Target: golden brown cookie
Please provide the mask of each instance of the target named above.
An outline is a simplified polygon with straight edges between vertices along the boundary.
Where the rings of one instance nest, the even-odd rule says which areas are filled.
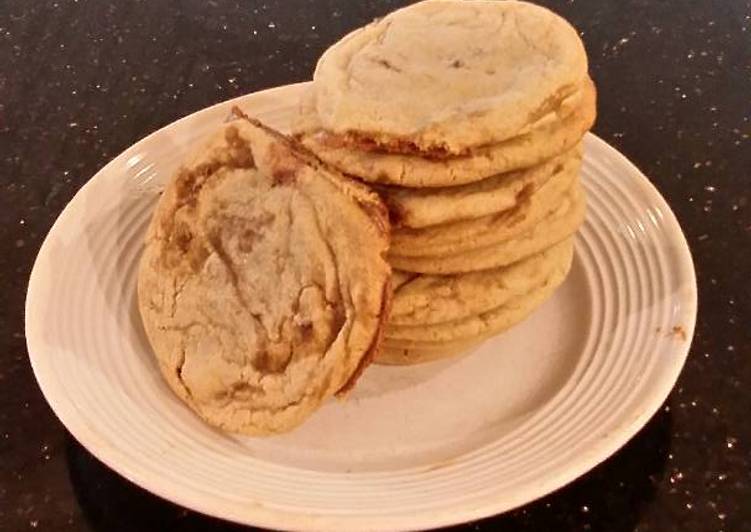
[[[374,363],[384,365],[411,365],[435,361],[441,359],[452,357],[457,357],[467,353],[480,342],[471,342],[464,345],[457,346],[441,349],[440,348],[434,349],[398,348],[382,347],[377,356]]]
[[[500,143],[527,133],[542,123],[555,120],[562,102],[576,92],[587,76],[587,56],[577,31],[565,20],[551,11],[535,4],[514,1],[496,2],[472,0],[432,0],[417,3],[394,12],[374,23],[354,31],[329,48],[320,58],[314,74],[316,110],[324,130],[366,140],[387,151],[418,150],[429,153],[464,154],[477,146]]]
[[[578,228],[584,219],[586,202],[583,191],[578,185],[568,192],[555,210],[526,231],[510,239],[497,243],[467,250],[454,254],[438,255],[405,256],[389,253],[389,260],[393,268],[409,272],[432,274],[449,274],[469,272],[495,268],[511,264],[537,253],[571,236]]]
[[[286,138],[251,119],[242,118],[229,123],[171,179],[158,204],[147,234],[138,280],[139,307],[148,336],[165,379],[179,397],[209,423],[224,430],[255,435],[279,433],[296,427],[330,396],[348,389],[378,349],[390,298],[390,268],[385,259],[389,229],[385,207],[374,193],[330,170]]]
[[[561,206],[570,191],[579,185],[579,162],[573,162],[565,171],[557,174],[537,190],[520,198],[516,206],[501,212],[472,219],[415,229],[407,228],[397,228],[392,231],[392,241],[390,251],[393,255],[406,256],[422,256],[455,255],[462,252],[499,243],[516,237],[529,230]]]
[[[312,118],[308,116],[300,119],[309,129],[295,133],[301,142],[322,159],[346,173],[360,178],[368,182],[419,188],[457,186],[476,182],[498,174],[534,166],[573,148],[594,123],[596,112],[596,93],[593,83],[587,78],[579,89],[581,94],[572,110],[536,126],[522,134],[497,143],[481,145],[460,156],[439,157],[417,151],[409,153],[391,153],[377,149],[369,149],[361,143],[351,144],[323,129],[311,129]]]
[[[447,355],[457,350],[495,335],[517,324],[526,318],[550,297],[567,276],[571,264],[570,262],[557,269],[541,284],[533,288],[526,293],[512,298],[497,308],[458,320],[422,326],[388,326],[383,345],[385,349],[412,349],[420,351],[439,351]]]
[[[578,173],[582,154],[581,145],[577,145],[575,148],[531,168],[500,174],[463,186],[431,188],[412,188],[392,186],[381,186],[376,189],[387,204],[394,229],[392,235],[396,236],[403,227],[417,229],[477,218],[506,211],[515,207],[526,198],[533,194],[555,176]]]
[[[387,331],[393,327],[437,324],[459,320],[491,310],[518,296],[525,294],[559,271],[568,269],[573,255],[573,238],[568,238],[562,242],[509,266],[475,272],[450,275],[411,274],[398,271],[393,275],[400,280],[394,284],[394,295]]]

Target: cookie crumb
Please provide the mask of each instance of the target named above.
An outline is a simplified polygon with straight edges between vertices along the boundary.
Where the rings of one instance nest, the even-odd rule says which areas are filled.
[[[687,335],[685,329],[681,325],[677,325],[672,327],[672,329],[666,335],[682,341],[687,341]]]

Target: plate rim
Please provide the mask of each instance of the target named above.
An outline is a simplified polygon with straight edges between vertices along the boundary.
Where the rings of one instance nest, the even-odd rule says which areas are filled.
[[[528,504],[559,489],[585,474],[611,456],[637,434],[660,408],[674,387],[688,357],[694,334],[698,308],[698,289],[694,263],[689,245],[675,214],[655,185],[625,155],[593,133],[587,133],[587,141],[593,143],[607,156],[616,159],[628,169],[635,184],[654,200],[665,215],[666,240],[674,244],[680,257],[679,277],[687,283],[687,291],[680,293],[682,324],[687,338],[674,352],[673,361],[642,403],[640,414],[624,423],[606,437],[591,442],[585,455],[570,461],[569,466],[555,476],[548,477],[533,487],[520,490],[512,496],[437,512],[403,515],[328,515],[280,510],[266,506],[260,501],[249,501],[245,511],[237,512],[211,504],[211,498],[198,498],[190,491],[160,481],[137,464],[127,462],[117,447],[100,440],[95,432],[86,427],[64,401],[54,396],[54,376],[48,375],[42,363],[42,348],[35,349],[36,340],[30,333],[30,310],[38,297],[36,293],[40,271],[40,257],[46,253],[54,235],[76,197],[83,194],[101,174],[107,173],[113,165],[119,164],[128,153],[179,124],[218,109],[240,103],[247,98],[298,90],[312,82],[307,81],[269,88],[240,96],[200,109],[162,127],[127,147],[90,177],[79,189],[58,216],[45,237],[37,255],[28,281],[24,312],[27,351],[36,381],[47,403],[68,432],[89,452],[108,467],[129,481],[159,497],[202,513],[241,524],[311,530],[346,530],[356,525],[362,529],[405,529],[446,526],[488,517]]]

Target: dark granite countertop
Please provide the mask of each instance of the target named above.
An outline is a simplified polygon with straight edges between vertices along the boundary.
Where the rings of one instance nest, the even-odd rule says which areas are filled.
[[[10,0],[0,3],[0,284],[3,304],[0,309],[0,530],[91,530],[102,531],[237,530],[241,528],[169,504],[130,484],[92,457],[63,428],[45,402],[33,378],[24,341],[23,306],[28,275],[44,235],[76,190],[111,158],[144,135],[202,107],[247,92],[309,78],[317,55],[344,33],[407,2],[392,0],[144,1],[114,2],[78,0],[37,1]],[[569,18],[583,33],[600,96],[597,132],[640,166],[669,201],[683,226],[693,252],[699,280],[700,308],[696,337],[685,369],[667,403],[643,430],[616,455],[568,487],[514,512],[467,526],[468,530],[751,531],[751,282],[751,3],[747,0],[550,0],[543,2]]]

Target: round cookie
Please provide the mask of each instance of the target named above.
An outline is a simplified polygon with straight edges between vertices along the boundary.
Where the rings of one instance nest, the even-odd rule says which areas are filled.
[[[554,293],[556,289],[565,279],[572,263],[569,261],[554,270],[543,282],[526,293],[512,298],[500,306],[485,312],[459,320],[422,326],[388,326],[383,344],[385,348],[396,349],[438,350],[448,353],[452,348],[457,349],[493,336],[517,324],[527,317]]]
[[[228,431],[260,436],[287,431],[298,425],[329,397],[347,390],[377,351],[390,302],[390,268],[385,259],[389,228],[385,207],[374,193],[330,170],[282,136],[248,117],[230,122],[170,180],[156,208],[147,236],[138,276],[139,311],[165,381],[184,402],[210,424]]]
[[[474,219],[426,227],[421,229],[401,228],[393,231],[390,253],[401,256],[452,255],[505,241],[524,233],[559,207],[568,192],[577,186],[580,166],[577,162],[551,179],[538,190],[519,199],[519,203],[512,209]]]
[[[556,210],[523,233],[513,238],[491,245],[476,248],[450,255],[426,255],[409,257],[389,253],[389,261],[393,268],[409,272],[435,274],[449,274],[476,271],[508,265],[541,251],[563,240],[573,234],[583,221],[585,213],[585,198],[580,186],[576,185],[573,190],[568,192]]]
[[[458,186],[476,182],[498,174],[534,166],[573,148],[594,123],[596,112],[596,93],[593,83],[587,78],[581,88],[581,97],[574,110],[561,119],[549,121],[523,134],[498,143],[473,148],[465,156],[435,157],[417,153],[411,154],[389,153],[346,144],[343,140],[323,129],[312,129],[305,132],[296,127],[296,137],[320,158],[344,172],[369,182],[420,188]],[[315,120],[308,116],[299,120],[309,126]]]
[[[419,229],[425,227],[481,217],[514,208],[525,198],[534,193],[554,176],[563,173],[577,173],[581,158],[581,144],[571,150],[531,168],[497,175],[471,184],[453,187],[423,189],[389,186],[380,187],[377,190],[388,206],[393,226]],[[399,234],[396,229],[394,235]]]
[[[506,267],[454,275],[427,275],[398,273],[405,280],[395,286],[392,306],[388,326],[420,326],[455,321],[485,312],[502,305],[510,299],[524,294],[541,284],[557,270],[568,268],[573,256],[573,239],[569,238],[546,250]]]
[[[579,35],[567,21],[545,8],[527,2],[468,0],[431,0],[411,5],[349,34],[327,50],[319,60],[314,75],[316,110],[324,130],[339,134],[353,134],[388,150],[415,149],[430,153],[465,154],[473,147],[501,142],[524,135],[546,120],[553,120],[561,102],[577,90],[587,76],[587,57]]]
[[[441,349],[434,349],[396,348],[382,347],[374,359],[374,363],[382,365],[411,365],[429,362],[451,357],[457,357],[467,353],[480,342],[470,342],[465,345],[452,347]]]

